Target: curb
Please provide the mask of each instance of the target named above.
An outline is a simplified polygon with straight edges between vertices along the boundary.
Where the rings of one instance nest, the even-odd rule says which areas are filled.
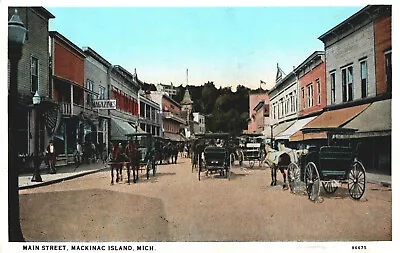
[[[367,183],[370,183],[378,185],[385,187],[391,188],[391,182],[385,182],[377,180],[367,180]]]
[[[90,171],[79,173],[69,176],[48,181],[35,184],[32,185],[22,186],[18,188],[20,190],[36,188],[38,187],[45,186],[61,182],[76,178],[91,174],[92,174],[108,169],[106,168],[100,168],[102,169],[98,169]]]

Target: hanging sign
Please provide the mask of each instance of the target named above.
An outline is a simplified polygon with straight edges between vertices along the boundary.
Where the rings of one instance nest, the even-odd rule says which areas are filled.
[[[93,100],[93,109],[101,109],[105,110],[116,109],[116,100],[114,99],[110,99],[112,100]]]

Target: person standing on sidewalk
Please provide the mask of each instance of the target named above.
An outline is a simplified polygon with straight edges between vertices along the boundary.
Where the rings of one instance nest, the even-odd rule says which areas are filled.
[[[51,139],[49,142],[49,144],[46,149],[46,155],[48,160],[50,172],[51,174],[55,174],[56,172],[55,166],[56,156],[56,151],[52,141]]]
[[[78,142],[77,143],[76,149],[75,160],[76,168],[77,168],[81,165],[82,161],[83,151],[81,144]]]

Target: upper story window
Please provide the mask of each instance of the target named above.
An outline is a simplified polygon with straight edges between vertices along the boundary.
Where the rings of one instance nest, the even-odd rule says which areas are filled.
[[[145,104],[142,102],[140,102],[140,116],[144,118],[145,116]]]
[[[306,108],[305,92],[304,88],[305,87],[301,88],[302,100],[302,104],[303,106],[302,107],[303,109]]]
[[[353,68],[352,66],[348,66],[348,67],[342,69],[342,101],[345,102],[352,101],[353,99]]]
[[[320,105],[321,103],[321,89],[320,80],[318,79],[316,80],[317,86],[317,91],[318,95],[317,104]]]
[[[308,102],[308,106],[309,108],[313,106],[313,88],[312,84],[309,84],[307,87]]]
[[[386,80],[387,92],[392,92],[392,51],[390,50],[386,52],[385,53],[385,64]]]
[[[88,79],[87,78],[86,84],[86,88],[90,91],[88,92],[87,93],[87,104],[90,105],[92,104],[94,98],[93,96],[93,92],[94,82],[92,80]]]
[[[31,92],[34,93],[39,90],[39,61],[37,58],[33,57],[31,57]]]
[[[364,60],[360,62],[360,68],[361,74],[360,72],[361,82],[361,97],[363,98],[367,97],[367,90],[368,92],[367,86],[368,82],[367,81],[367,62],[368,61]]]
[[[336,72],[331,72],[330,75],[331,92],[331,103],[335,103],[336,101]]]
[[[99,92],[99,99],[106,99],[106,91],[105,87],[101,86],[100,85]]]

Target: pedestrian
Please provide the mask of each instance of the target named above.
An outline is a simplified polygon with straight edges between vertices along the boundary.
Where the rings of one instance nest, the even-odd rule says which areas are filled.
[[[49,144],[46,149],[46,154],[49,166],[49,169],[51,174],[55,174],[56,172],[55,166],[56,158],[56,152],[52,139],[51,141],[50,139]]]
[[[76,150],[75,159],[76,168],[79,167],[82,162],[83,150],[81,145],[80,142],[77,142]]]

